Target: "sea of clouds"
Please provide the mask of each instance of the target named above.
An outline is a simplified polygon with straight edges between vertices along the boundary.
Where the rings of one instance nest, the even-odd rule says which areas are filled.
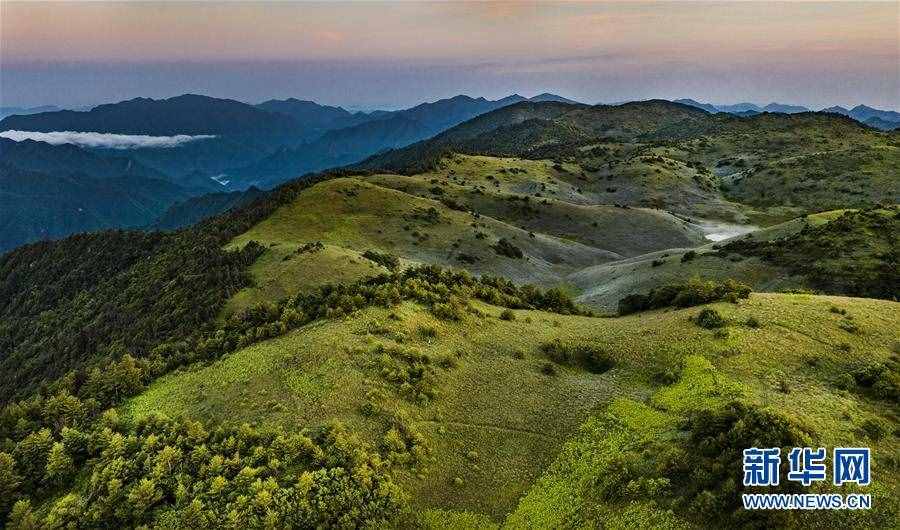
[[[19,142],[27,139],[44,142],[55,145],[70,144],[92,148],[128,149],[147,148],[171,148],[193,141],[216,138],[212,135],[185,135],[163,136],[131,135],[91,132],[60,131],[46,132],[7,130],[0,133],[0,137],[7,138]]]

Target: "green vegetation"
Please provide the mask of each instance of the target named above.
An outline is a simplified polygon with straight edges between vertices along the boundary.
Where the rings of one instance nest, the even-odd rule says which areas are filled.
[[[741,239],[725,245],[721,251],[756,256],[794,273],[805,276],[812,287],[825,291],[856,296],[896,299],[900,293],[900,217],[900,209],[895,206],[890,208],[848,211],[831,221],[817,226],[808,224],[800,231],[789,236],[773,240]]]
[[[669,285],[653,290],[646,294],[636,294],[625,297],[619,303],[619,314],[624,315],[647,310],[672,306],[677,307],[689,307],[716,301],[725,300],[734,303],[741,299],[747,299],[752,289],[748,286],[730,279],[723,282],[705,281],[695,278],[686,283]]]
[[[426,141],[373,157],[360,165],[365,169],[413,174],[437,168],[448,153],[457,153],[551,160],[561,167],[574,165],[578,169],[563,177],[586,194],[605,198],[605,203],[663,208],[686,215],[727,219],[785,220],[802,214],[847,207],[864,208],[883,203],[894,204],[900,197],[900,184],[895,175],[900,153],[895,135],[870,129],[849,118],[816,112],[791,115],[767,113],[747,118],[711,113],[665,101],[646,101],[614,106],[516,105],[485,114]]]
[[[246,426],[207,435],[202,424],[172,422],[164,418],[120,422],[115,411],[101,411],[140,391],[148,380],[183,364],[219,356],[234,349],[278,335],[314,319],[339,317],[369,305],[394,306],[408,298],[435,308],[472,297],[522,308],[557,309],[563,314],[581,314],[580,310],[560,293],[518,287],[500,279],[475,279],[466,274],[425,267],[353,284],[325,287],[313,294],[288,300],[279,305],[263,304],[230,318],[221,328],[200,334],[191,340],[160,344],[145,360],[127,355],[91,371],[84,380],[72,372],[52,385],[47,396],[11,403],[0,414],[0,439],[5,441],[0,462],[10,474],[2,483],[11,501],[22,498],[22,503],[5,506],[15,521],[32,518],[30,500],[71,484],[74,489],[50,506],[42,506],[40,517],[49,526],[67,526],[74,520],[91,521],[91,525],[136,525],[151,521],[190,524],[258,526],[263,521],[276,526],[343,526],[395,520],[403,496],[391,484],[385,463],[414,463],[428,453],[420,434],[396,418],[384,437],[383,456],[371,456],[338,427],[325,432],[321,449],[308,438],[286,441],[284,433],[257,432]],[[403,396],[420,403],[435,398],[431,358],[407,347],[377,347],[370,367]],[[92,478],[89,484],[73,482],[77,474],[90,471]],[[224,460],[231,471],[210,472],[208,466],[221,466]],[[151,468],[126,466],[122,463],[146,461]],[[253,456],[247,463],[240,462],[242,448]],[[453,368],[452,359],[438,361],[440,367]],[[283,443],[295,446],[292,453],[284,454]],[[197,443],[205,447],[203,455],[195,455]],[[181,461],[191,449],[190,459]],[[121,506],[119,495],[128,503]]]

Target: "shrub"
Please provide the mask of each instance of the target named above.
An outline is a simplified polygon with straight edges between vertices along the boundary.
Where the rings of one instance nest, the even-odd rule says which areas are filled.
[[[725,320],[715,309],[709,308],[704,308],[697,316],[695,321],[697,325],[706,329],[711,329],[720,328],[725,325]]]
[[[391,271],[395,271],[399,267],[400,263],[399,259],[395,256],[385,253],[381,253],[374,250],[367,250],[361,255],[365,258],[382,266]]]
[[[761,326],[760,322],[759,321],[756,317],[752,316],[750,316],[746,321],[746,326],[752,328],[760,328]]]
[[[465,315],[465,307],[463,303],[456,299],[452,299],[446,303],[440,302],[436,303],[432,306],[431,311],[436,317],[442,320],[453,321],[459,321],[463,319]]]
[[[834,382],[834,386],[839,389],[848,391],[852,389],[857,385],[852,375],[846,373],[842,373],[836,378]]]
[[[838,325],[839,328],[849,333],[854,334],[858,333],[860,330],[858,326],[853,322],[849,320],[842,320]]]
[[[889,422],[883,419],[874,416],[864,420],[859,429],[861,434],[873,440],[881,440],[886,435],[891,432],[892,428]]]
[[[696,251],[691,250],[682,255],[681,260],[682,263],[688,262],[693,260],[697,255]]]
[[[618,306],[619,315],[625,315],[641,311],[671,306],[680,307],[689,307],[722,300],[733,302],[748,298],[751,291],[750,287],[740,282],[729,279],[722,282],[705,281],[695,278],[683,284],[669,284],[653,290],[646,294],[635,294],[629,295],[620,300]]]
[[[549,342],[545,343],[541,346],[542,351],[553,361],[560,364],[564,364],[569,363],[572,359],[573,352],[571,347],[563,343],[560,339],[556,338]]]
[[[492,246],[496,253],[500,255],[514,259],[520,259],[524,257],[524,254],[521,249],[514,245],[504,238],[500,238],[496,244]]]
[[[594,373],[603,373],[611,369],[616,363],[600,346],[588,344],[580,344],[574,345],[565,343],[557,338],[540,346],[542,350],[556,364],[579,365]]]
[[[515,314],[512,310],[508,309],[504,309],[501,313],[500,315],[500,319],[502,320],[509,321],[513,321],[517,318]]]
[[[852,374],[853,380],[859,386],[863,388],[868,389],[878,398],[890,400],[900,398],[900,371],[896,362],[892,360],[885,363],[872,364],[856,370]]]
[[[550,362],[545,362],[541,369],[542,373],[549,376],[555,376],[557,372],[556,368],[554,364]]]

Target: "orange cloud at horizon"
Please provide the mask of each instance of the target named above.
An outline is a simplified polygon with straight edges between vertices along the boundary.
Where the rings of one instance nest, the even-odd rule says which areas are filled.
[[[3,2],[2,6],[0,61],[10,63],[37,61],[162,61],[378,59],[464,61],[528,57],[538,59],[602,52],[627,51],[640,55],[666,52],[695,53],[714,61],[763,50],[795,53],[826,48],[857,55],[897,51],[900,4],[734,3],[705,4],[689,3],[622,4],[546,3],[425,4],[421,3],[224,3],[220,2],[82,3]]]

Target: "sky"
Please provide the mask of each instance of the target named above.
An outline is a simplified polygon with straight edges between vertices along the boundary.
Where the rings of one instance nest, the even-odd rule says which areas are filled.
[[[397,108],[460,94],[497,98],[516,93],[529,96],[548,91],[589,103],[659,98],[687,98],[716,103],[777,101],[819,107],[860,104],[900,111],[900,2],[645,2],[266,2],[41,2],[0,0],[0,106],[83,106],[138,97],[168,97],[190,92],[251,102],[291,97],[354,108]]]

